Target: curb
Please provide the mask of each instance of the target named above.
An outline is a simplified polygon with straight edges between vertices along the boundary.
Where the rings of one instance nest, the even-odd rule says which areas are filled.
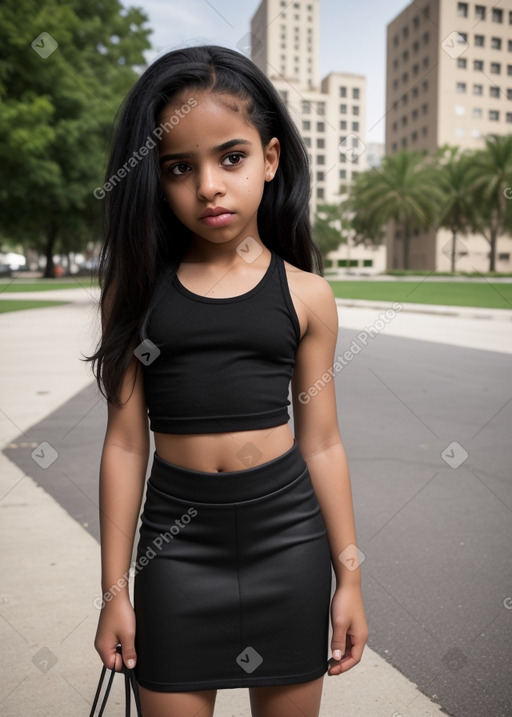
[[[390,310],[395,303],[401,306],[401,311],[425,314],[447,316],[455,316],[470,319],[478,319],[508,321],[512,321],[512,310],[505,309],[473,307],[440,305],[436,305],[395,302],[385,302],[381,300],[374,301],[370,300],[362,300],[335,298],[337,306],[341,306],[357,308]]]

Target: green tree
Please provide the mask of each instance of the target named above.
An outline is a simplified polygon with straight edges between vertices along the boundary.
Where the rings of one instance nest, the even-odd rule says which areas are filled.
[[[334,204],[319,204],[317,208],[312,229],[313,239],[320,250],[325,263],[328,253],[337,249],[341,243],[347,243],[347,233],[350,229],[350,224],[343,212],[342,207]]]
[[[475,152],[471,163],[472,197],[474,211],[473,230],[481,232],[490,245],[490,254],[489,271],[495,271],[497,243],[500,235],[504,233],[512,233],[512,208],[510,199],[512,190],[512,134],[506,135],[490,134],[485,139],[485,147]]]
[[[5,0],[0,6],[0,42],[3,50],[0,62],[0,130],[3,142],[0,147],[0,230],[4,235],[44,252],[47,259],[45,276],[53,276],[53,255],[59,246],[64,250],[78,248],[86,238],[95,238],[99,205],[93,194],[94,189],[102,184],[108,143],[115,114],[124,96],[137,78],[136,68],[144,64],[143,51],[149,47],[149,30],[142,27],[148,19],[141,10],[134,8],[125,9],[119,0],[68,0],[42,3],[36,0]]]
[[[456,249],[456,240],[459,233],[465,234],[469,232],[475,221],[472,168],[473,158],[473,152],[461,152],[459,148],[446,146],[439,150],[437,157],[439,163],[438,184],[442,192],[442,198],[436,222],[438,226],[449,229],[452,234],[452,242],[450,254],[451,260],[451,271],[455,273]]]
[[[357,234],[361,237],[367,236],[377,238],[385,225],[392,220],[402,229],[402,258],[403,268],[409,268],[409,250],[410,238],[414,229],[424,229],[432,225],[441,196],[434,167],[432,161],[422,153],[416,152],[401,151],[395,154],[384,157],[381,166],[359,174],[351,189],[351,205],[356,214],[355,222]]]

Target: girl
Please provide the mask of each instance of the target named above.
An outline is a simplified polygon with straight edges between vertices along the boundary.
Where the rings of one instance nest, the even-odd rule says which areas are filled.
[[[108,422],[100,466],[100,500],[103,603],[95,643],[104,665],[119,670],[123,662],[136,670],[144,717],[212,717],[217,688],[249,687],[252,717],[317,717],[324,674],[338,675],[359,663],[368,634],[362,599],[348,464],[338,427],[332,367],[338,331],[337,308],[329,285],[322,277],[322,259],[310,236],[308,156],[294,124],[271,82],[244,55],[221,47],[203,46],[169,52],[146,69],[124,102],[104,186],[105,241],[101,261],[102,339],[92,359],[98,385],[108,400]],[[142,516],[135,565],[129,566],[149,455],[149,430],[154,432],[155,448]],[[291,379],[295,434],[289,429],[288,394]],[[134,573],[134,607],[129,600],[127,576]],[[328,661],[329,611],[333,628]],[[331,597],[332,568],[336,587]]]

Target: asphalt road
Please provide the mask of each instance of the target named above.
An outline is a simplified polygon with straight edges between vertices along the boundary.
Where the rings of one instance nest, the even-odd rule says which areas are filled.
[[[381,334],[364,347],[351,329],[343,329],[337,353],[350,352],[336,378],[340,427],[351,469],[358,543],[365,557],[362,567],[363,591],[370,631],[369,646],[418,685],[425,694],[442,705],[446,713],[458,717],[504,717],[512,715],[512,568],[511,553],[512,483],[510,475],[512,447],[512,357],[507,354],[445,345]],[[106,407],[93,382],[29,431],[33,446],[45,441],[59,452],[59,461],[45,469],[38,467],[27,450],[26,437],[20,436],[4,452],[59,502],[82,525],[98,540],[97,477],[106,419]]]

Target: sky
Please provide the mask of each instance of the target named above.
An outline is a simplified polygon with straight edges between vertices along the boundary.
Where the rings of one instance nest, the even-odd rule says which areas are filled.
[[[384,142],[385,118],[386,26],[409,4],[408,0],[320,0],[320,73],[322,78],[332,71],[355,73],[365,75],[367,80],[367,138],[369,142]],[[216,44],[238,50],[237,44],[250,30],[250,21],[261,0],[123,0],[123,5],[141,7],[149,18],[148,26],[153,29],[150,40],[154,49],[146,54],[148,62],[167,51],[180,47],[198,44]]]

